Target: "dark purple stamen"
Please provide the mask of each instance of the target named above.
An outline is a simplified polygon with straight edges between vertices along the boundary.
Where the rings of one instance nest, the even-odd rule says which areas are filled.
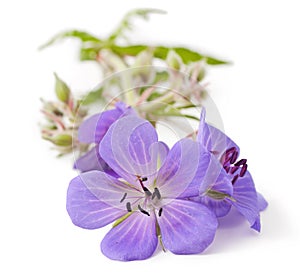
[[[246,164],[244,164],[240,172],[240,177],[243,177],[245,174],[247,170],[248,165]]]
[[[236,162],[238,156],[238,152],[236,151],[235,150],[230,159],[230,163],[233,164]]]
[[[125,193],[120,201],[121,204],[125,199],[127,195],[127,193]]]
[[[150,216],[150,214],[139,205],[138,204],[138,209],[144,214]]]
[[[222,159],[223,163],[227,163],[231,158],[233,153],[234,154],[236,152],[236,148],[234,147],[231,148],[226,150],[224,154],[223,155]]]
[[[146,177],[142,177],[144,178],[141,178],[142,183],[143,182],[148,180],[148,178]]]
[[[231,167],[229,166],[224,165],[224,167],[223,167],[228,174],[229,172]]]
[[[132,203],[128,202],[127,201],[126,206],[128,212],[132,212],[131,204]]]
[[[244,165],[247,163],[247,159],[243,159],[239,160],[239,161],[235,163],[235,166],[239,166]]]
[[[235,175],[231,182],[232,182],[232,185],[234,185],[237,180],[239,176],[240,175]]]
[[[230,173],[233,174],[241,167],[235,166],[233,167],[231,167]]]
[[[158,216],[161,217],[163,209],[161,207],[158,212]]]

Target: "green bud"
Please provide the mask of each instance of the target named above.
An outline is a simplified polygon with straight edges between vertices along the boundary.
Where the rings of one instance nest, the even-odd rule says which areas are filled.
[[[182,60],[181,58],[175,51],[171,50],[168,53],[166,60],[167,65],[171,68],[175,70],[180,70],[182,64]]]
[[[55,144],[55,145],[60,146],[71,146],[72,144],[72,136],[68,134],[59,134],[55,136],[50,138],[49,140]]]
[[[70,90],[66,83],[59,78],[56,73],[54,73],[55,79],[56,79],[55,88],[56,95],[59,100],[65,103],[69,102]]]

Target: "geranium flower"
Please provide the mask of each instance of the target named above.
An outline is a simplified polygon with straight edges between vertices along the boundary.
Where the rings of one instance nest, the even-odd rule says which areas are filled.
[[[79,127],[78,132],[78,139],[81,143],[88,144],[95,144],[95,146],[86,153],[80,157],[75,161],[74,168],[84,172],[92,170],[99,170],[104,171],[110,174],[115,176],[115,172],[109,167],[99,154],[99,144],[103,138],[109,128],[115,121],[121,117],[131,114],[135,114],[135,111],[131,107],[127,107],[123,102],[117,102],[114,109],[108,110],[94,115],[85,120]]]
[[[202,189],[200,189],[200,197],[197,197],[196,200],[205,204],[211,208],[218,217],[227,215],[232,205],[248,220],[252,228],[260,232],[260,219],[259,212],[263,210],[267,207],[267,203],[263,196],[256,191],[253,179],[248,171],[247,159],[242,159],[238,160],[240,149],[232,140],[221,131],[205,122],[205,109],[203,108],[200,118],[200,122],[198,132],[198,140],[216,159],[221,167],[219,174],[215,181],[206,185],[206,186],[202,184]],[[227,184],[231,182],[231,186]]]
[[[104,161],[117,173],[119,179],[100,171],[90,171],[82,174],[72,180],[68,188],[67,201],[67,210],[74,224],[82,228],[93,229],[102,227],[114,221],[114,225],[101,242],[101,249],[104,255],[111,259],[124,261],[139,260],[149,258],[160,244],[163,249],[167,249],[175,254],[192,254],[199,253],[206,249],[213,240],[217,226],[216,216],[203,204],[187,200],[187,198],[195,196],[199,193],[199,185],[189,185],[195,177],[200,184],[209,166],[211,156],[208,152],[204,151],[200,144],[188,139],[179,140],[170,151],[165,144],[158,141],[157,133],[149,122],[135,116],[129,115],[118,120],[110,127],[100,144],[99,152]]]

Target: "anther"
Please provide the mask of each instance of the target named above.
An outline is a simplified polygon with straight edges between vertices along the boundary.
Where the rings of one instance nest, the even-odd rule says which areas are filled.
[[[161,207],[158,212],[158,216],[161,217],[163,209]]]
[[[156,188],[155,186],[154,191],[152,195],[152,201],[155,197],[155,196],[159,199],[161,199],[161,195],[157,187]]]
[[[246,164],[244,164],[240,172],[240,177],[243,177],[245,174],[247,170],[248,165]]]
[[[127,193],[125,193],[121,199],[120,202],[121,203],[124,201],[127,195]]]
[[[131,204],[132,203],[128,202],[127,201],[126,206],[128,212],[132,212]]]
[[[236,162],[238,156],[238,152],[236,151],[235,150],[230,159],[230,163],[232,164]]]
[[[145,192],[147,196],[151,196],[152,194],[144,185],[142,188],[144,192]]]
[[[235,166],[239,166],[243,165],[247,163],[247,159],[243,159],[239,160],[239,161],[235,163]]]
[[[232,182],[232,185],[234,185],[237,180],[239,176],[240,175],[235,175],[231,182]]]
[[[233,174],[241,167],[238,166],[233,166],[235,167],[231,167],[230,173]]]
[[[138,204],[138,209],[144,214],[150,216],[150,214],[139,205]]]
[[[140,179],[142,182],[147,181],[149,179],[146,177],[144,177]]]

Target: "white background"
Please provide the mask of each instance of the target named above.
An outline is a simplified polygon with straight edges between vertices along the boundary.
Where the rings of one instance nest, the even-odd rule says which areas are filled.
[[[1,128],[0,253],[0,275],[117,275],[160,275],[164,273],[208,275],[280,275],[299,275],[299,199],[300,195],[299,166],[299,101],[300,85],[299,78],[300,50],[299,31],[300,21],[298,1],[188,1],[114,1],[55,1],[11,1],[0,3],[0,39],[1,105],[0,112]],[[77,42],[69,40],[42,52],[37,52],[37,47],[58,31],[76,27],[104,36],[110,31],[125,12],[136,7],[147,7],[160,8],[168,11],[168,15],[154,15],[147,24],[140,20],[132,39],[142,42],[187,45],[199,50],[233,61],[233,65],[211,69],[207,78],[211,84],[209,90],[221,113],[226,131],[241,147],[242,155],[246,157],[257,187],[269,201],[269,207],[262,215],[262,234],[255,234],[242,219],[237,221],[235,229],[223,223],[213,243],[204,254],[193,256],[178,256],[160,253],[146,261],[125,263],[111,261],[100,254],[99,243],[109,228],[92,231],[84,230],[73,226],[65,210],[65,195],[69,180],[77,174],[71,168],[71,160],[65,159],[57,160],[49,145],[40,139],[38,126],[40,102],[39,97],[52,98],[54,81],[52,72],[56,71],[71,87],[80,92],[93,88],[99,80],[97,68],[89,63],[82,64],[77,61]]]

